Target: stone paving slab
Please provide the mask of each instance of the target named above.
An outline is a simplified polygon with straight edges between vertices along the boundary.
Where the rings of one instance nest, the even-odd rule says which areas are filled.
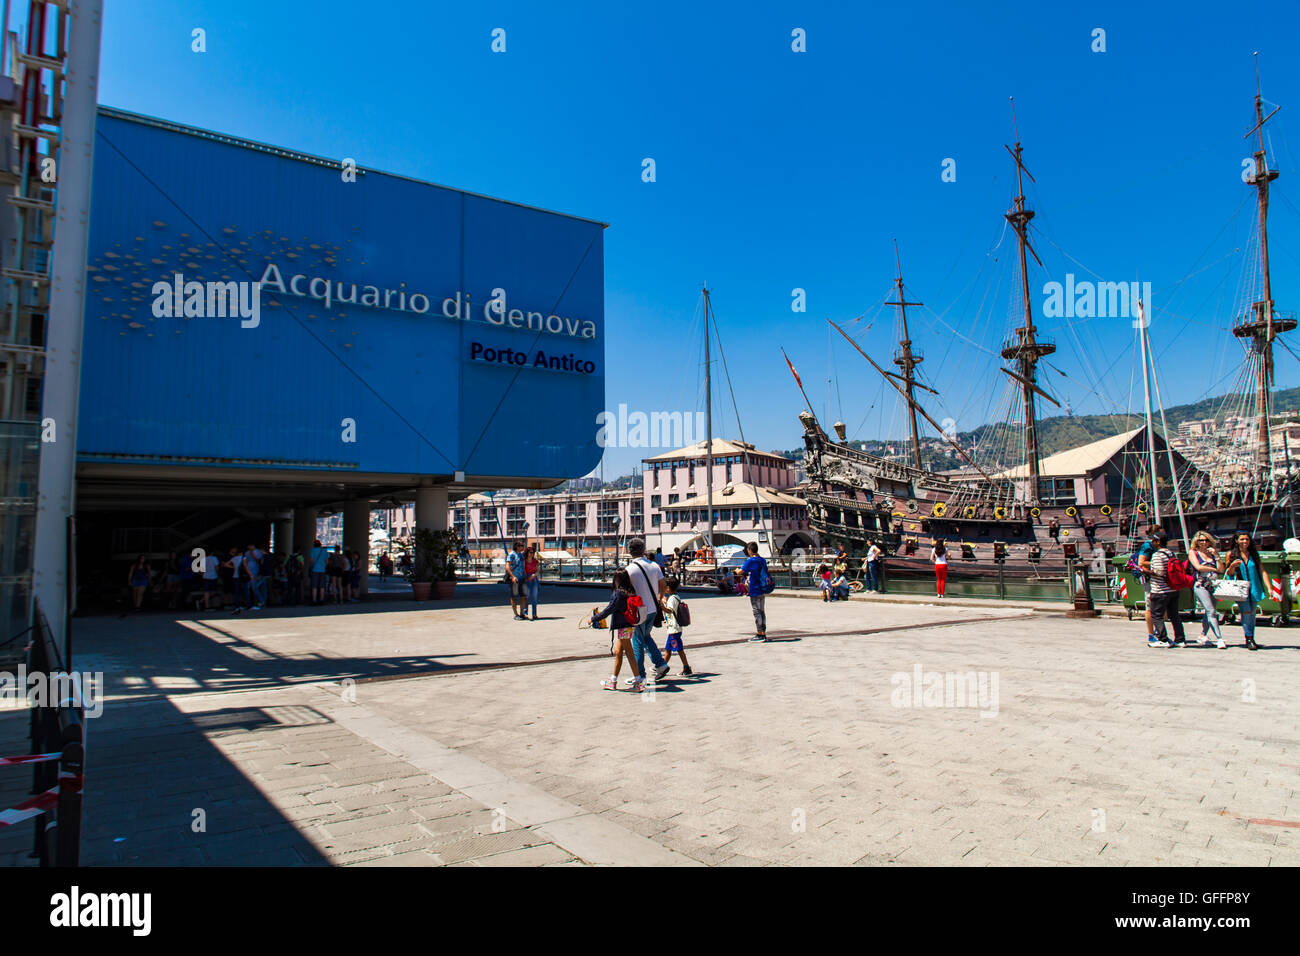
[[[79,625],[80,668],[104,667],[113,695],[90,729],[83,860],[92,865],[859,865],[1295,865],[1300,859],[1300,632],[1264,629],[1265,650],[1148,650],[1136,625],[1108,620],[1079,621],[1007,608],[768,599],[773,642],[748,645],[749,602],[733,598],[690,598],[698,625],[686,633],[694,678],[671,676],[642,695],[598,689],[609,668],[606,636],[574,626],[590,596],[550,604],[552,621],[516,623],[484,592],[438,608],[388,603],[384,609],[178,622],[162,616],[87,619]],[[29,865],[30,826],[17,844],[0,832],[0,864]],[[0,740],[25,732],[25,714],[0,714]]]
[[[608,652],[608,632],[578,629],[578,621],[596,605],[605,606],[609,591],[596,588],[544,588],[539,622],[515,622],[499,585],[469,585],[456,600],[418,603],[389,601],[371,605],[344,605],[339,608],[279,608],[233,615],[223,612],[179,616],[159,612],[124,617],[106,616],[78,620],[76,668],[104,674],[107,700],[243,690],[257,690],[319,681],[370,681],[455,672],[463,669],[602,655]],[[788,637],[873,626],[873,622],[896,626],[960,619],[964,616],[1022,615],[1030,612],[1015,608],[955,608],[936,605],[863,607],[771,598],[769,608],[787,607],[789,612],[769,614],[772,634]],[[753,633],[752,615],[746,598],[702,595],[689,598],[695,622],[690,637],[695,644],[746,638]]]

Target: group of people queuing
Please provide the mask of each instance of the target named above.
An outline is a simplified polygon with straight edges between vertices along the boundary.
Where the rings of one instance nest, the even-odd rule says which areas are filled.
[[[142,611],[150,594],[169,610],[193,606],[195,610],[208,611],[220,606],[233,613],[259,610],[269,605],[316,605],[359,603],[364,563],[358,551],[344,551],[339,544],[330,549],[317,540],[307,554],[297,551],[282,555],[256,544],[202,552],[195,558],[172,552],[159,564],[140,554],[128,570],[127,582],[134,611]]]
[[[1147,530],[1148,537],[1135,554],[1136,573],[1144,592],[1147,641],[1150,647],[1186,647],[1187,640],[1178,605],[1181,590],[1191,589],[1201,623],[1201,644],[1206,646],[1212,638],[1220,650],[1227,647],[1216,606],[1219,600],[1235,601],[1246,648],[1257,651],[1256,628],[1258,607],[1270,594],[1273,582],[1264,567],[1253,537],[1245,532],[1237,533],[1225,554],[1218,553],[1215,538],[1203,530],[1192,537],[1185,568],[1169,546],[1169,538],[1160,526],[1152,523]],[[1167,623],[1172,631],[1172,639],[1165,631]]]

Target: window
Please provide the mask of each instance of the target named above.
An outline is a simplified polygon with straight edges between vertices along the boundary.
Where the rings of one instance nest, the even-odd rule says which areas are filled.
[[[766,521],[771,519],[771,507],[767,507],[763,509],[763,517]]]
[[[498,525],[495,510],[482,509],[478,512],[479,518],[479,536],[483,538],[490,538],[498,536]]]
[[[526,519],[526,506],[508,506],[506,510],[507,530],[507,535],[512,538],[517,537],[526,537],[528,533],[528,523]]]
[[[566,510],[565,523],[565,533],[569,535],[582,534],[586,533],[586,513],[585,506],[572,502]]]
[[[453,515],[453,527],[457,534],[466,539],[471,537],[468,526],[469,522],[466,513],[462,510],[456,510]],[[400,528],[401,522],[399,518],[395,524]]]
[[[670,494],[668,497],[668,505],[676,504],[679,500],[680,496],[679,494]]]
[[[656,510],[660,508],[661,504],[661,496],[657,495],[653,495],[650,499],[651,510]]]
[[[754,509],[750,508],[745,508],[741,510],[741,519],[744,521],[753,521],[753,513]]]
[[[651,526],[656,528],[660,526],[661,520],[661,514],[656,513],[651,516]]]
[[[537,522],[538,526],[536,530],[537,535],[543,537],[555,536],[555,504],[537,505]]]
[[[603,500],[599,502],[597,510],[597,521],[598,533],[604,535],[617,534],[621,523],[619,519],[619,502],[615,500]]]

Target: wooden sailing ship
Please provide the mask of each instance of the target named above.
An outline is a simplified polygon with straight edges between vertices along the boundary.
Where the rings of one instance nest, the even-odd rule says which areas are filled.
[[[1268,167],[1262,128],[1277,109],[1265,116],[1257,78],[1256,123],[1246,136],[1259,135],[1251,182],[1257,193],[1262,295],[1239,314],[1231,331],[1246,347],[1248,368],[1254,367],[1254,410],[1257,449],[1248,467],[1225,470],[1201,468],[1175,454],[1152,425],[1148,384],[1146,426],[1113,439],[1114,452],[1134,464],[1134,473],[1115,483],[1118,495],[1061,495],[1056,478],[1043,476],[1038,423],[1038,401],[1060,405],[1039,382],[1038,365],[1056,346],[1039,335],[1030,294],[1029,261],[1043,267],[1032,245],[1029,226],[1035,212],[1026,205],[1024,178],[1028,176],[1017,131],[1015,145],[1006,147],[1016,166],[1017,193],[1004,217],[1016,235],[1023,316],[999,351],[1005,373],[1018,390],[1022,464],[990,473],[950,435],[943,436],[971,467],[965,476],[938,472],[924,465],[917,416],[944,432],[917,400],[917,390],[935,391],[917,380],[915,372],[921,361],[908,332],[907,309],[923,303],[908,301],[897,251],[896,298],[886,303],[898,308],[902,335],[894,360],[899,372],[884,370],[835,323],[831,323],[901,396],[910,424],[910,461],[906,463],[873,456],[848,444],[842,423],[835,423],[836,438],[828,436],[809,407],[799,415],[804,431],[807,483],[800,491],[807,502],[810,524],[827,547],[843,546],[859,555],[873,542],[886,549],[890,574],[929,574],[931,541],[942,538],[949,547],[951,578],[997,575],[1032,577],[1059,577],[1071,560],[1090,561],[1099,570],[1110,556],[1133,548],[1153,522],[1177,538],[1203,530],[1222,538],[1243,530],[1255,532],[1267,547],[1294,533],[1289,454],[1283,468],[1274,461],[1269,432],[1273,381],[1273,345],[1278,335],[1296,328],[1295,315],[1275,311],[1270,282],[1267,236],[1269,189],[1279,172]],[[1141,331],[1144,383],[1148,372],[1148,324],[1144,316]],[[1158,395],[1155,364],[1149,368]]]

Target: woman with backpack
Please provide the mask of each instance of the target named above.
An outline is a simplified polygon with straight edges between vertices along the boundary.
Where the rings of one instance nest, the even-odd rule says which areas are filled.
[[[1213,539],[1207,532],[1202,531],[1193,536],[1191,549],[1188,554],[1188,562],[1195,575],[1195,582],[1192,589],[1198,604],[1202,610],[1202,645],[1207,644],[1212,631],[1216,641],[1216,645],[1220,650],[1226,647],[1219,624],[1213,592],[1218,572],[1218,558]]]
[[[592,627],[609,618],[612,639],[614,662],[613,676],[602,681],[602,688],[615,692],[618,688],[618,676],[625,657],[634,676],[630,689],[639,693],[644,689],[644,675],[638,671],[633,649],[633,637],[636,623],[639,619],[642,600],[636,593],[629,574],[625,567],[614,571],[612,579],[613,590],[609,604],[602,610],[594,609],[588,621]]]
[[[1231,549],[1221,560],[1222,569],[1226,577],[1247,582],[1246,595],[1238,600],[1238,607],[1247,649],[1258,650],[1255,638],[1257,605],[1268,596],[1272,582],[1264,568],[1251,535],[1245,532],[1238,534]]]

